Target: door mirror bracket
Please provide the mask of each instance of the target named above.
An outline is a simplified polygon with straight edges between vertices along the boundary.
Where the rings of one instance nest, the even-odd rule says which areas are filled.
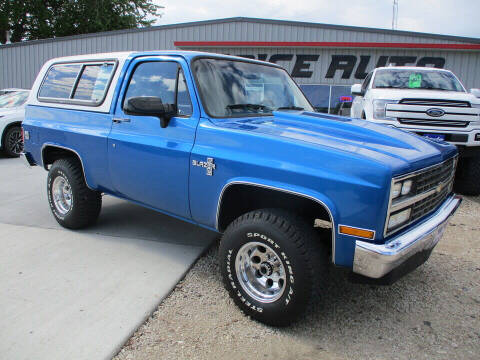
[[[140,96],[138,97],[132,97],[126,100],[123,109],[124,113],[129,115],[150,116],[154,116],[160,118],[160,124],[162,128],[166,128],[171,118],[177,114],[177,108],[175,104],[164,104],[160,97],[146,96]]]

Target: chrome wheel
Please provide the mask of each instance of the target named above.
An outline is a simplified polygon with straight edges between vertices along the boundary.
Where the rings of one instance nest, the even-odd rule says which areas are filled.
[[[268,245],[258,242],[249,242],[240,248],[237,254],[235,262],[236,275],[240,284],[245,292],[250,296],[256,300],[263,303],[270,303],[274,302],[280,298],[284,292],[286,285],[286,275],[284,266],[279,255]]]
[[[23,143],[21,130],[20,128],[16,128],[14,129],[8,133],[8,137],[6,140],[6,146],[11,153],[15,155],[20,155],[23,150]]]
[[[67,179],[62,176],[57,176],[54,180],[52,186],[52,191],[53,201],[56,209],[61,215],[65,215],[71,210],[73,201],[72,189]]]

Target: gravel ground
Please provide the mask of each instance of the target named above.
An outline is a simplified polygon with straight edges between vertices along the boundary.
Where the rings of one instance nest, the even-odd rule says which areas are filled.
[[[315,304],[302,321],[289,328],[278,329],[265,326],[246,317],[234,304],[223,287],[217,261],[217,248],[215,247],[199,260],[186,277],[130,339],[115,359],[217,359],[223,357],[230,359],[472,359],[480,359],[480,221],[480,197],[467,197],[450,224],[445,235],[426,264],[389,287],[353,284],[348,282],[344,270],[332,269],[329,289],[320,303]]]

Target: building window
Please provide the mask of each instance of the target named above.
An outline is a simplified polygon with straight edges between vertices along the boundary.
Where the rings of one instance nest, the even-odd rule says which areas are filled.
[[[339,115],[346,116],[350,116],[350,111],[352,102],[351,87],[349,86],[342,86],[314,84],[300,85],[301,89],[312,104],[317,112]]]

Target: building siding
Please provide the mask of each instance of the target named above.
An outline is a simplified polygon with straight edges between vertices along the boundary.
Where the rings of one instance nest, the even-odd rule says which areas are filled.
[[[425,34],[405,34],[401,32],[364,30],[300,23],[251,20],[226,19],[220,21],[192,23],[175,26],[163,26],[133,31],[113,32],[10,45],[0,47],[0,88],[13,87],[30,88],[43,63],[54,57],[92,53],[119,51],[140,50],[175,49],[174,41],[277,41],[288,42],[292,41],[313,42],[386,42],[456,44],[475,42],[480,44],[480,39],[470,39],[464,41],[455,37],[441,37]],[[362,80],[353,77],[346,79],[342,79],[339,72],[331,79],[325,77],[333,55],[353,55],[357,57],[357,66],[361,55],[371,56],[367,70],[371,70],[381,56],[415,56],[419,58],[426,56],[441,57],[445,58],[445,67],[451,70],[460,78],[467,88],[480,86],[480,50],[434,50],[412,49],[373,49],[319,48],[221,48],[184,48],[191,50],[200,50],[238,55],[279,54],[292,54],[294,59],[299,55],[319,55],[318,61],[310,63],[313,74],[311,78],[295,78],[301,84],[321,84],[348,85]],[[292,72],[294,61],[286,63],[279,62]]]

